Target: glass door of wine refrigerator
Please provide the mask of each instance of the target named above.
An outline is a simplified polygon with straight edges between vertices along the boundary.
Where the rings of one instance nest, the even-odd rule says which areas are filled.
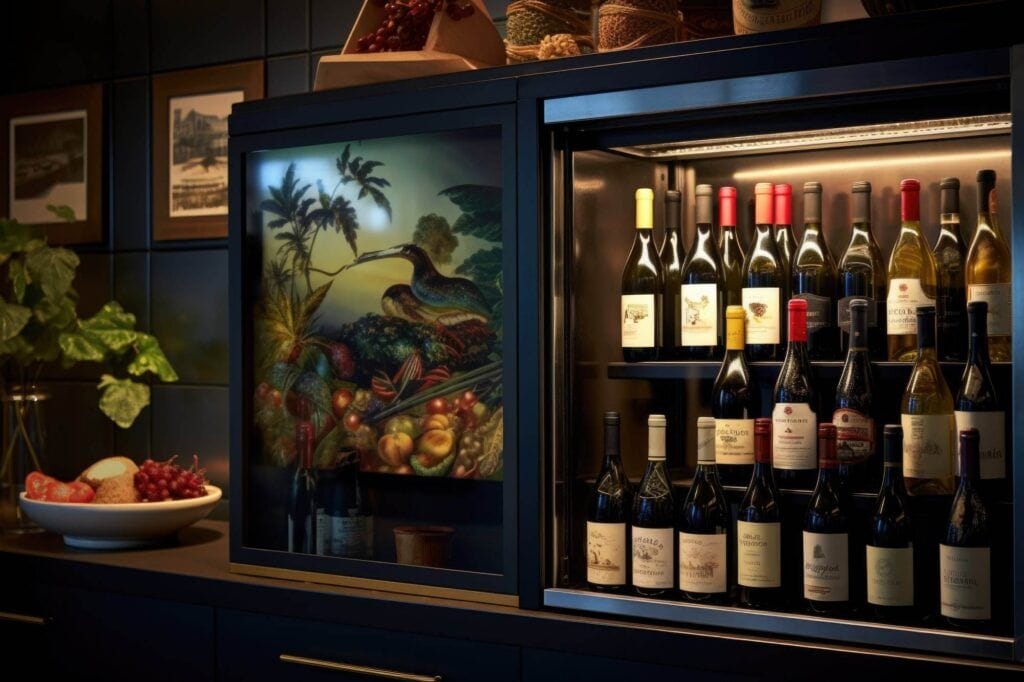
[[[952,494],[913,495],[909,499],[913,554],[913,605],[900,620],[886,620],[866,604],[866,574],[896,570],[892,565],[869,566],[865,547],[882,477],[882,426],[912,422],[905,393],[915,362],[872,357],[871,456],[866,477],[844,483],[849,502],[849,606],[826,616],[809,609],[804,590],[805,558],[801,535],[814,483],[780,483],[782,600],[763,608],[742,608],[733,592],[714,606],[688,599],[679,591],[678,541],[668,547],[673,588],[654,598],[638,594],[628,566],[651,559],[625,536],[625,584],[611,592],[588,585],[588,566],[598,554],[588,547],[587,521],[604,454],[602,416],[611,410],[620,414],[621,458],[634,491],[647,466],[649,414],[667,415],[667,466],[677,508],[686,497],[697,466],[697,419],[712,415],[712,389],[722,364],[721,347],[713,359],[678,359],[665,352],[659,360],[626,362],[622,347],[621,274],[635,236],[634,190],[654,189],[654,240],[662,246],[670,189],[680,192],[682,241],[688,253],[694,245],[697,186],[710,185],[714,194],[713,233],[720,240],[719,189],[734,186],[738,198],[735,223],[743,251],[753,248],[756,183],[790,186],[792,195],[792,229],[797,247],[803,239],[805,218],[816,225],[837,264],[848,250],[855,210],[854,183],[870,183],[870,224],[881,255],[885,296],[877,308],[884,317],[913,274],[887,279],[894,244],[911,227],[901,219],[901,181],[919,181],[920,224],[928,251],[935,247],[942,221],[941,187],[959,179],[959,227],[965,247],[971,246],[979,220],[978,172],[994,172],[994,192],[986,185],[984,201],[1008,244],[1014,240],[1012,157],[1015,121],[1008,91],[1009,74],[968,87],[937,84],[929,90],[878,89],[881,67],[832,74],[812,72],[567,97],[547,102],[543,109],[551,140],[551,289],[555,302],[547,331],[552,409],[547,476],[554,513],[549,528],[552,549],[544,602],[551,607],[800,638],[985,658],[1017,659],[1014,564],[1021,531],[1014,529],[1014,477],[1019,481],[1013,394],[1022,377],[1016,363],[1002,356],[990,365],[1003,432],[981,434],[1004,442],[997,473],[981,482],[989,533],[990,569],[961,578],[990,586],[991,617],[983,622],[951,621],[944,616],[956,578],[940,572],[940,546],[950,542]],[[839,349],[810,363],[819,424],[841,419],[835,396],[847,353]],[[755,417],[773,417],[773,395],[783,354],[774,360],[749,362]],[[705,311],[700,300],[688,300],[665,288],[663,319],[682,326],[707,313],[724,325],[724,307]],[[937,362],[952,397],[963,388],[965,357]],[[725,495],[731,507],[734,544],[736,514],[750,478],[726,482]],[[924,59],[916,66],[917,81],[942,80],[941,61]],[[958,302],[963,321],[940,333],[940,346],[959,334],[967,344],[966,304]],[[735,545],[724,565],[710,558],[708,571],[725,570],[731,587],[736,584]],[[827,325],[836,326],[843,294],[827,292]],[[971,256],[976,277],[996,267],[993,252]],[[820,185],[820,216],[805,216],[803,194],[814,191]],[[1013,315],[1011,347],[1017,358],[1022,351],[1020,315]],[[1013,287],[1019,288],[1021,252],[1013,251]],[[902,461],[909,468],[919,453],[904,449]],[[754,309],[744,312],[749,325],[762,323]],[[989,326],[990,339],[1012,330]],[[887,83],[898,81],[899,68],[892,67]],[[951,409],[947,437],[954,438]],[[947,463],[952,477],[956,452]]]

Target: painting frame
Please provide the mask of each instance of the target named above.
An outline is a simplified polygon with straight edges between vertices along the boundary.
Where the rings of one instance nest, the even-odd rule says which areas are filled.
[[[12,155],[17,153],[16,144],[13,140],[19,119],[36,119],[25,121],[25,125],[77,118],[79,113],[84,117],[83,165],[82,169],[85,209],[81,216],[76,210],[76,220],[68,222],[55,218],[31,222],[44,229],[48,240],[54,244],[70,245],[103,243],[104,239],[103,215],[104,115],[104,88],[101,83],[10,95],[0,97],[0,189],[0,215],[15,218],[12,198],[16,190],[11,171],[16,162]]]
[[[241,92],[241,102],[261,99],[264,94],[264,60],[253,61],[154,75],[152,79],[152,218],[152,237],[154,241],[225,238],[228,233],[227,194],[225,189],[223,212],[198,215],[173,215],[171,192],[173,152],[170,106],[173,100],[201,99],[219,94]],[[225,164],[223,175],[226,183],[227,173]]]

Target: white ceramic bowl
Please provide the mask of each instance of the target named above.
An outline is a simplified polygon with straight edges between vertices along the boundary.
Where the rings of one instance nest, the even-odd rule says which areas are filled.
[[[198,498],[147,503],[114,504],[62,503],[28,499],[23,491],[20,495],[21,508],[28,517],[44,529],[63,535],[65,543],[72,547],[87,549],[119,549],[156,544],[180,530],[206,517],[223,495],[218,487],[207,484],[207,496]]]

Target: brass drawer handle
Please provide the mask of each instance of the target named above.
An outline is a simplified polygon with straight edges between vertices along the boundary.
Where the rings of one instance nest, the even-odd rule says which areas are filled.
[[[380,679],[397,680],[404,682],[442,682],[442,677],[438,675],[421,675],[353,664],[336,662],[297,656],[286,654],[281,654],[278,659],[282,662],[335,671],[352,673]]]
[[[37,626],[45,626],[47,622],[45,618],[0,611],[0,621],[18,623]]]

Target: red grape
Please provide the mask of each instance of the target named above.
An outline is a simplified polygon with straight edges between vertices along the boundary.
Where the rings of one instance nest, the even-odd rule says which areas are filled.
[[[187,470],[174,463],[176,455],[163,462],[157,462],[148,458],[134,475],[134,483],[143,502],[150,502],[173,499],[185,499],[201,497],[207,494],[206,487],[205,470],[198,467],[198,455],[193,455],[193,466]]]

